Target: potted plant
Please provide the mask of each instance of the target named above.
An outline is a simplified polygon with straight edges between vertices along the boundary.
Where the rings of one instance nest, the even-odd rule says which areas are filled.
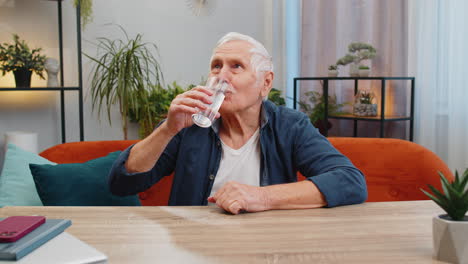
[[[358,66],[361,61],[374,58],[376,55],[376,49],[371,45],[366,43],[358,42],[352,42],[354,43],[350,43],[348,47],[348,51],[355,57],[354,64],[355,70],[359,76],[361,76],[359,66]]]
[[[319,131],[323,135],[325,135],[325,132],[333,126],[330,122],[325,123],[325,114],[326,112],[324,96],[319,92],[314,91],[310,91],[305,93],[308,98],[308,102],[300,101],[299,104],[303,112],[304,112],[308,115],[311,122]],[[341,108],[346,105],[346,103],[338,104],[337,101],[336,95],[328,96],[328,114],[333,115],[348,114],[345,112],[341,111]]]
[[[0,44],[0,68],[3,76],[8,72],[12,71],[15,77],[16,87],[24,87],[29,88],[31,84],[31,76],[34,71],[40,78],[45,79],[43,75],[44,68],[45,56],[40,54],[41,48],[33,49],[31,50],[24,40],[21,40],[17,34],[13,34],[14,43],[10,44],[6,43]]]
[[[328,68],[328,76],[331,77],[337,77],[338,75],[338,67],[335,63],[334,65],[330,65]]]
[[[374,97],[373,93],[369,91],[363,90],[359,90],[355,97],[355,100],[353,110],[354,115],[359,116],[377,116],[377,104],[373,104]]]
[[[141,100],[143,103],[132,105],[127,114],[131,121],[139,123],[139,136],[141,139],[147,137],[161,121],[166,118],[171,102],[177,95],[193,88],[196,85],[191,84],[185,89],[174,81],[172,85],[168,85],[166,89],[159,85],[152,86],[150,90],[145,90],[138,96],[141,98],[145,97],[145,100]]]
[[[157,54],[157,45],[142,42],[142,35],[138,34],[134,39],[130,39],[123,28],[121,28],[126,37],[126,40],[112,40],[103,37],[98,39],[99,43],[97,45],[99,57],[95,58],[86,54],[84,55],[96,63],[93,69],[93,74],[90,91],[91,95],[93,111],[97,106],[99,116],[103,107],[105,104],[110,125],[111,123],[110,113],[113,105],[117,104],[121,116],[124,139],[128,139],[127,133],[128,121],[128,114],[131,108],[135,110],[134,115],[137,117],[148,114],[140,111],[139,105],[145,105],[150,103],[148,94],[154,86],[160,86],[163,81],[163,76],[158,61],[151,52],[151,46]]]
[[[351,77],[356,77],[360,76],[359,73],[359,63],[364,60],[374,58],[376,55],[376,49],[371,45],[366,43],[358,42],[354,42],[349,44],[348,49],[349,53],[344,56],[337,61],[337,65],[342,65],[344,66],[351,63],[350,68],[349,67]]]
[[[468,216],[465,215],[468,210],[468,169],[464,172],[462,177],[459,177],[458,172],[455,170],[455,179],[451,182],[439,171],[443,192],[438,190],[432,186],[428,185],[433,194],[431,194],[421,189],[421,190],[447,213],[433,218],[433,234],[434,256],[439,260],[454,263],[468,263],[468,254],[466,250],[468,249]]]
[[[370,73],[370,69],[369,67],[364,65],[360,65],[359,68],[359,76],[362,77],[368,77]]]

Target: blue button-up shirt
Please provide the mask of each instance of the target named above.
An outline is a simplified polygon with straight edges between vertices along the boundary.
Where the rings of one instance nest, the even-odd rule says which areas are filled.
[[[367,188],[363,174],[351,163],[349,159],[336,150],[313,126],[306,115],[298,111],[283,107],[278,107],[269,101],[265,101],[262,106],[260,135],[261,157],[261,166],[259,181],[259,186],[296,182],[298,171],[315,184],[324,196],[329,207],[359,203],[364,202],[367,198]],[[207,199],[210,193],[220,164],[222,149],[217,131],[222,118],[209,128],[202,128],[195,125],[181,130],[169,143],[154,166],[150,171],[139,173],[128,173],[124,167],[132,146],[123,151],[114,164],[109,175],[109,184],[111,192],[116,195],[130,195],[144,191],[164,177],[175,171],[169,205],[207,205]]]

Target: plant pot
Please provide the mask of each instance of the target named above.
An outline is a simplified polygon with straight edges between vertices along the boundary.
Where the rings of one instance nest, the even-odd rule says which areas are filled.
[[[25,68],[23,69],[19,69],[13,72],[15,79],[16,87],[19,88],[30,88],[31,86],[31,79],[32,71],[29,70]]]
[[[377,104],[369,104],[355,103],[354,106],[353,111],[354,115],[359,116],[377,116]]]
[[[328,70],[328,76],[331,77],[337,77],[338,75],[338,71],[336,70]]]
[[[317,120],[313,125],[319,130],[320,134],[324,135],[325,136],[326,131],[332,128],[332,124],[328,121],[326,125],[325,122],[325,120]]]
[[[349,73],[351,77],[359,77],[359,65],[356,63],[351,63],[349,67]]]
[[[468,263],[468,218],[466,215],[464,221],[453,221],[446,215],[441,215],[433,218],[433,235],[434,257],[438,260],[454,263]]]
[[[368,77],[370,74],[370,69],[359,69],[359,76],[362,77]]]

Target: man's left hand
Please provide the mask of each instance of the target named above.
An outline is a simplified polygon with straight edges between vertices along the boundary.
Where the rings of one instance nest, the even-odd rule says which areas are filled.
[[[220,189],[216,192],[214,196],[208,198],[208,202],[215,203],[220,207],[229,212],[233,214],[237,214],[243,211],[252,212],[256,212],[268,210],[268,202],[267,195],[264,188],[260,187],[252,186],[239,183],[231,181],[227,183]]]

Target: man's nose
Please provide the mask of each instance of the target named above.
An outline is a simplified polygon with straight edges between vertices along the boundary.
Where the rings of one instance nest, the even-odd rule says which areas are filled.
[[[231,77],[231,73],[227,67],[222,67],[218,75],[218,78],[221,79],[225,80],[230,81],[232,76]]]

